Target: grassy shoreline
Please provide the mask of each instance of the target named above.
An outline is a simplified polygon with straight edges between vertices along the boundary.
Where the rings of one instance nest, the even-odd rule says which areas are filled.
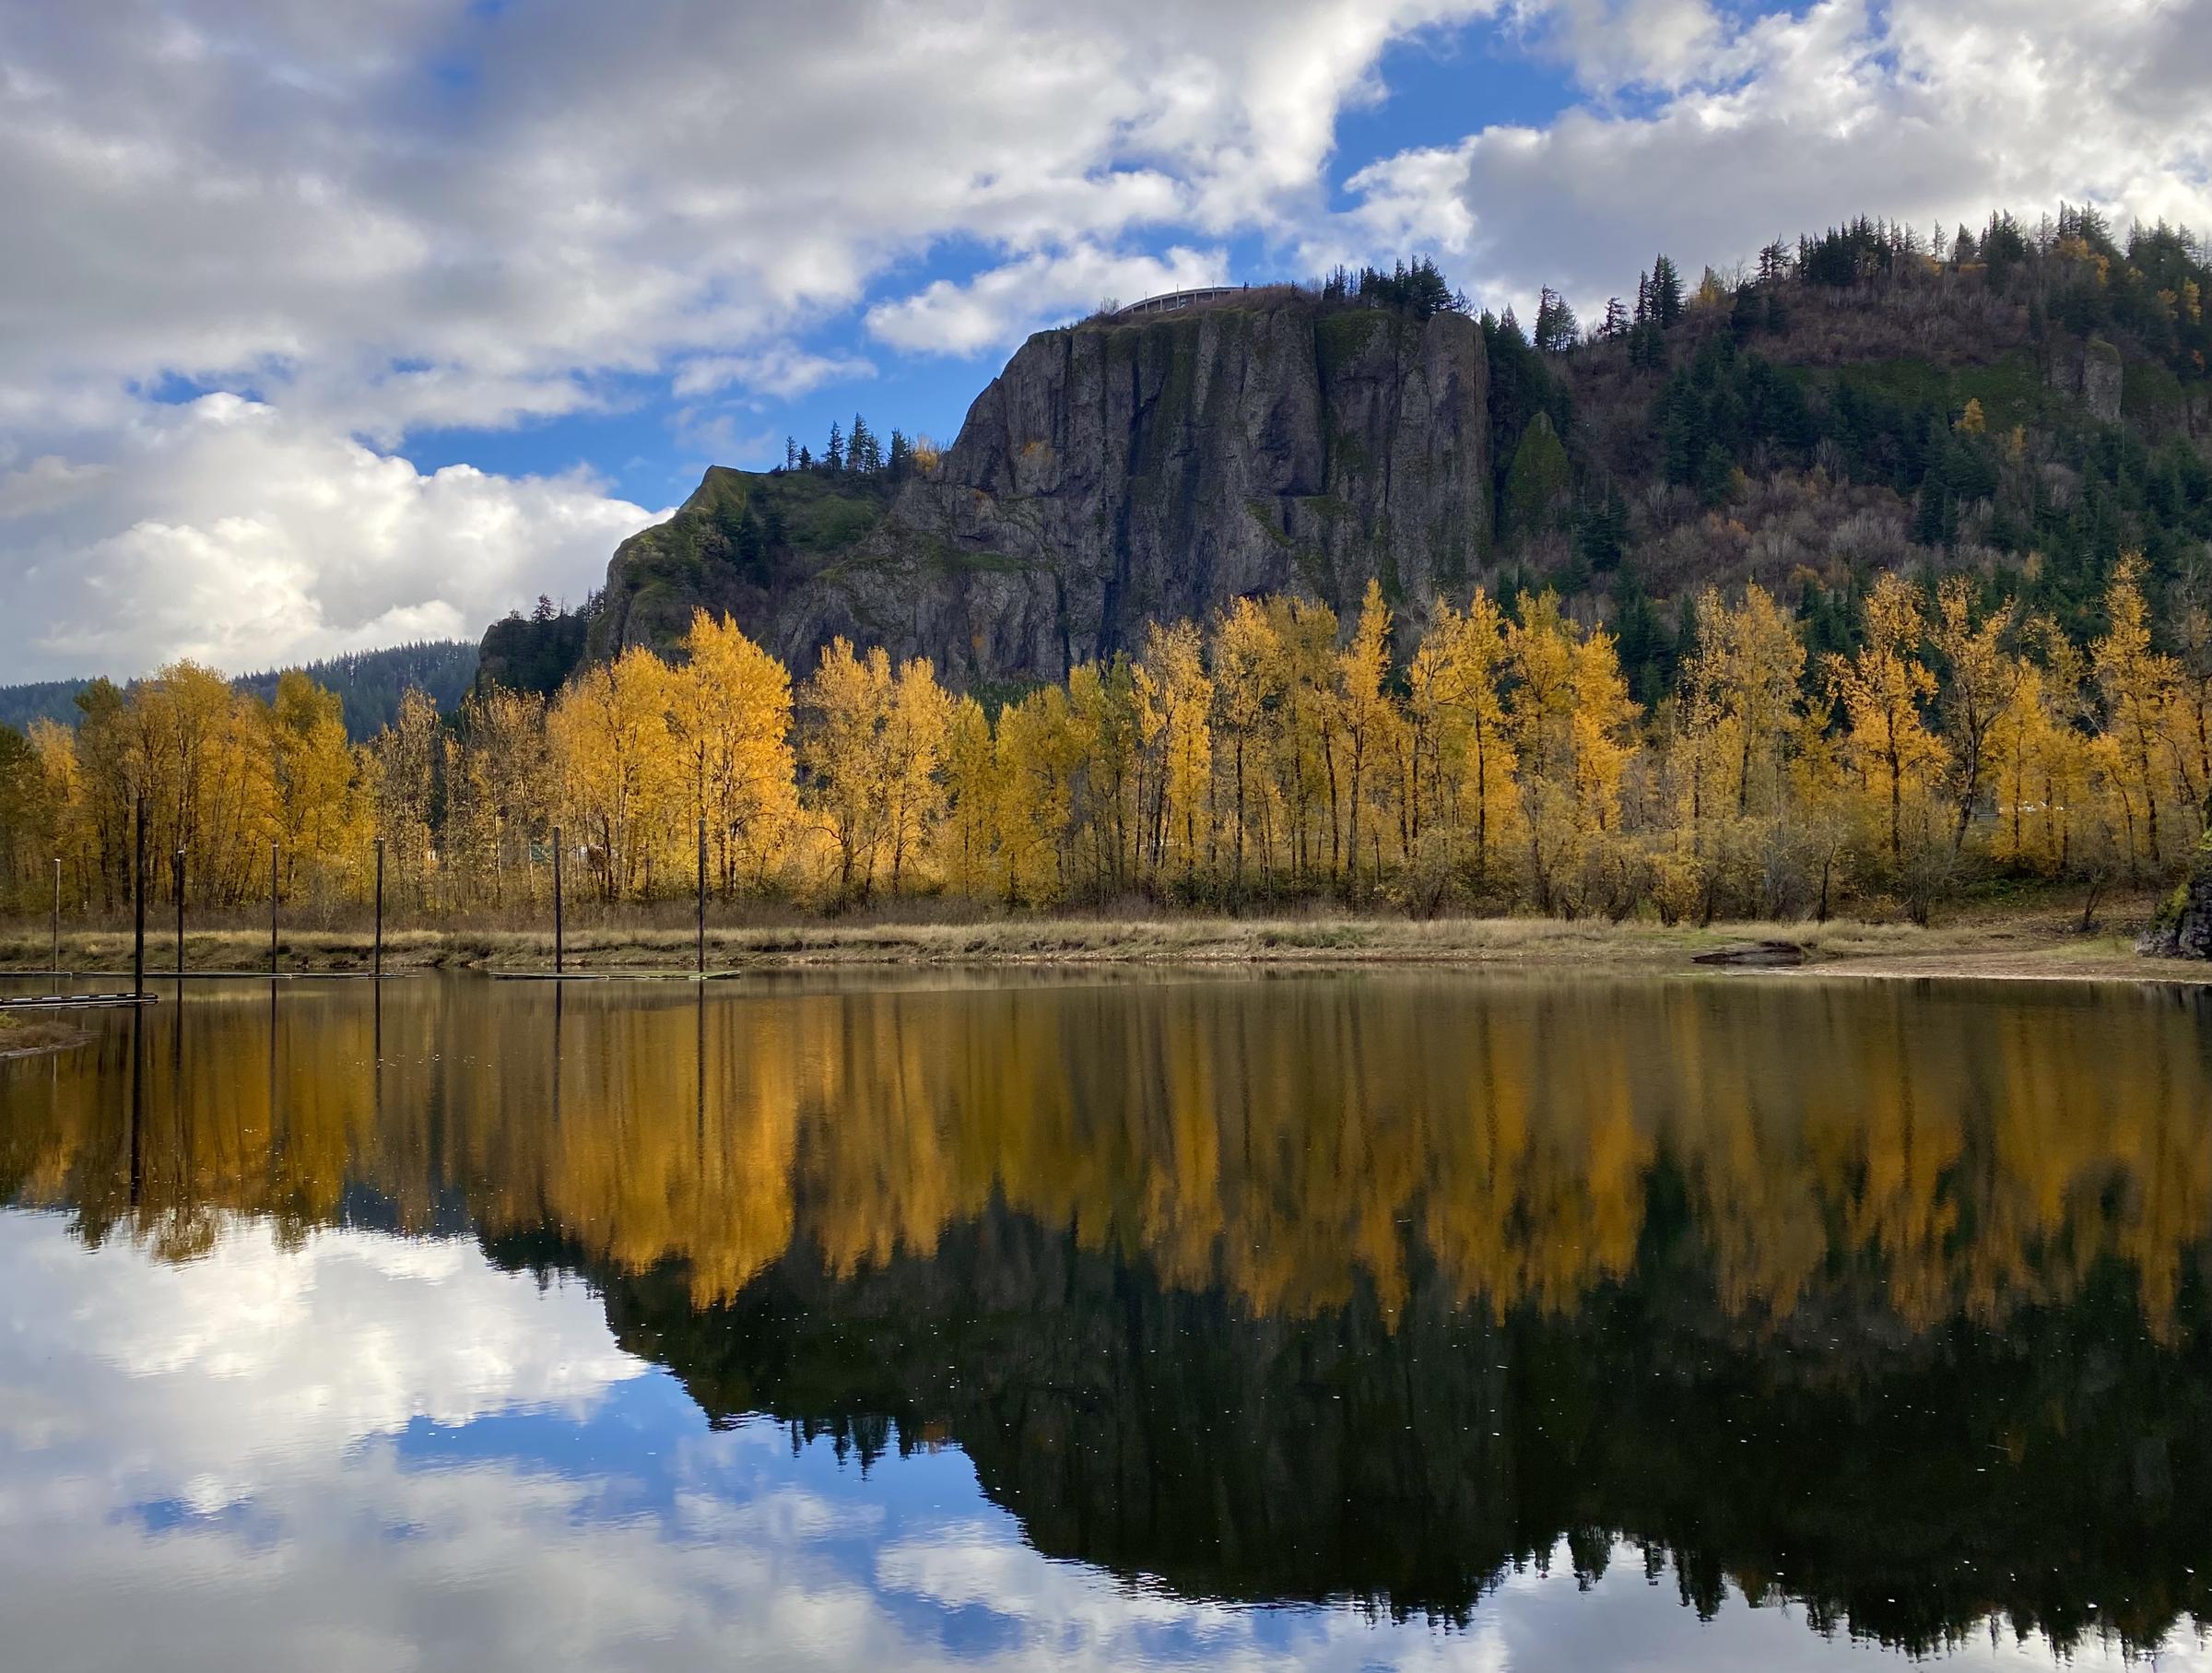
[[[808,969],[1063,966],[1312,967],[1384,965],[1648,972],[1695,971],[1765,946],[1789,968],[1874,976],[1999,976],[2212,983],[2212,965],[2141,957],[2133,946],[2151,906],[2148,900],[2118,903],[2098,933],[2079,934],[2072,912],[2027,906],[1986,911],[1932,927],[1853,922],[1683,925],[1525,918],[1283,917],[999,918],[968,922],[795,923],[712,927],[706,936],[711,974]],[[383,954],[386,973],[440,969],[519,974],[551,971],[554,947],[547,931],[450,926],[387,932]],[[694,930],[645,924],[578,928],[566,938],[566,967],[573,972],[691,972],[695,957]],[[371,967],[371,937],[359,929],[280,934],[279,969],[290,973],[356,973]],[[186,969],[256,974],[268,969],[265,928],[188,930]],[[131,937],[121,929],[64,935],[64,967],[85,973],[128,972]],[[41,928],[0,929],[0,973],[47,970],[51,946]],[[174,970],[173,937],[148,934],[148,974]]]

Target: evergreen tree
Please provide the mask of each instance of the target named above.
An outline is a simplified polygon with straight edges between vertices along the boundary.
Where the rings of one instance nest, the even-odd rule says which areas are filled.
[[[847,444],[847,467],[856,472],[872,472],[881,467],[880,443],[862,415],[856,411]]]
[[[1534,337],[1534,346],[1539,352],[1559,353],[1573,347],[1580,339],[1579,323],[1571,306],[1554,290],[1546,286],[1541,292]]]
[[[1526,538],[1556,525],[1573,489],[1571,468],[1565,450],[1547,413],[1536,412],[1515,451],[1505,489],[1508,536]]]
[[[825,464],[827,469],[835,472],[841,470],[845,464],[844,442],[842,432],[839,424],[833,421],[826,450]]]
[[[1766,312],[1756,290],[1750,285],[1742,285],[1735,290],[1730,317],[1730,327],[1732,335],[1739,344],[1746,342],[1760,328]]]
[[[1617,573],[1611,592],[1614,612],[1613,630],[1619,666],[1633,697],[1648,712],[1656,707],[1672,685],[1675,672],[1675,645],[1635,571],[1624,567]]]
[[[1668,256],[1662,254],[1655,259],[1651,278],[1651,311],[1661,329],[1670,328],[1680,317],[1684,310],[1684,290],[1678,272]]]
[[[1628,505],[1616,486],[1608,483],[1604,498],[1585,500],[1578,511],[1575,539],[1577,554],[1592,571],[1604,572],[1618,567],[1626,551],[1629,533]]]
[[[1673,666],[1677,671],[1695,665],[1699,650],[1700,636],[1696,593],[1685,590],[1679,607],[1673,654]]]

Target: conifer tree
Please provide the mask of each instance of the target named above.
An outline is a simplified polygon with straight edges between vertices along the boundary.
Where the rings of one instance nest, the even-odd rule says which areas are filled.
[[[1573,347],[1580,339],[1580,326],[1573,311],[1565,300],[1548,287],[1544,287],[1541,291],[1532,346],[1541,352],[1560,353]]]
[[[1651,277],[1651,314],[1662,331],[1669,328],[1679,319],[1684,310],[1684,292],[1679,274],[1668,255],[1661,254],[1654,261]]]

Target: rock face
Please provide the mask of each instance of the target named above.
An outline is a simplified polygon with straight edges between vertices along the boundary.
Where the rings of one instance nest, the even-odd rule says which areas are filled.
[[[2053,369],[2052,382],[2065,392],[2079,398],[2091,416],[2100,422],[2115,424],[2121,421],[2124,372],[2124,359],[2116,346],[2101,337],[2091,336],[2077,348],[2060,355]]]
[[[1140,645],[1148,620],[1206,617],[1241,595],[1290,591],[1354,609],[1371,576],[1407,612],[1465,584],[1489,549],[1492,500],[1485,348],[1479,325],[1460,315],[1324,310],[1296,293],[1273,292],[1183,313],[1095,323],[1034,336],[972,405],[958,440],[933,471],[897,487],[846,474],[712,472],[676,520],[627,541],[615,556],[588,648],[594,656],[674,641],[699,605],[723,611],[798,669],[835,634],[935,659],[949,681],[973,687],[1063,677],[1071,664]]]
[[[2156,926],[2144,940],[2141,950],[2156,954],[2200,960],[2212,959],[2212,849],[2200,851],[2186,879]]]

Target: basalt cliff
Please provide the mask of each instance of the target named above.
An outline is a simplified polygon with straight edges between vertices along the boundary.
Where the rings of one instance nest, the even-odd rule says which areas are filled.
[[[1071,665],[1140,644],[1148,620],[1204,617],[1241,595],[1291,591],[1354,607],[1371,575],[1399,595],[1423,597],[1465,585],[1490,547],[1493,490],[1485,341],[1479,323],[1457,313],[1324,309],[1287,289],[1223,305],[1098,321],[1033,336],[972,405],[957,440],[931,467],[892,481],[890,472],[712,470],[673,520],[628,539],[616,553],[581,647],[587,657],[675,642],[700,606],[729,616],[797,669],[835,635],[933,658],[948,682],[981,689],[1063,676]],[[537,623],[497,626],[485,645],[496,677]]]

